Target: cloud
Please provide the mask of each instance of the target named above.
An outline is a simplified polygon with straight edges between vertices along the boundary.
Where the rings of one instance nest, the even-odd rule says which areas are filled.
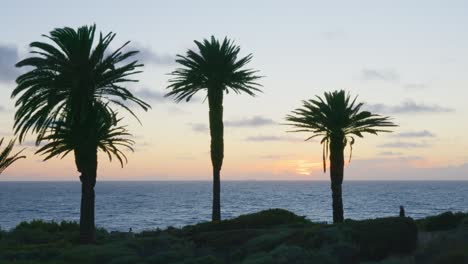
[[[261,156],[258,158],[262,159],[277,160],[285,158],[284,156],[278,155],[265,155]]]
[[[378,80],[382,81],[391,82],[398,81],[399,77],[397,73],[395,71],[391,70],[387,70],[367,69],[363,69],[361,72],[361,78],[366,81]]]
[[[435,113],[442,113],[453,112],[454,109],[433,104],[434,105],[429,105],[422,103],[417,103],[411,100],[407,100],[398,105],[392,106],[384,104],[367,104],[363,107],[367,110],[373,112],[381,113],[402,114],[414,114]]]
[[[174,106],[170,106],[169,108],[168,106],[167,112],[171,114],[177,115],[181,115],[188,114],[191,112],[186,111],[181,108]]]
[[[269,136],[261,135],[259,136],[250,136],[246,138],[245,137],[245,141],[258,142],[268,142],[275,141],[294,142],[302,142],[305,140],[298,138],[289,137],[283,136]]]
[[[435,134],[427,130],[421,130],[423,131],[418,131],[402,132],[391,136],[394,136],[392,137],[405,138],[415,138],[428,137],[432,138],[435,137]]]
[[[167,98],[163,96],[166,95],[162,92],[156,90],[146,89],[148,88],[144,88],[134,92],[134,95],[138,97],[143,100],[151,101],[156,102],[162,102],[170,100],[170,98]]]
[[[342,30],[331,30],[329,31],[325,31],[321,33],[321,36],[326,39],[329,40],[337,40],[344,39],[346,36],[345,32]]]
[[[226,121],[224,123],[225,126],[230,127],[257,127],[271,125],[276,124],[276,122],[271,119],[262,117],[260,116],[255,116],[251,118],[245,118],[240,120],[236,120]]]
[[[165,97],[165,93],[161,91],[147,88],[143,88],[134,92],[134,95],[145,101],[157,102],[160,103],[173,102],[173,98],[169,97]],[[197,103],[201,101],[200,98],[194,96],[191,99],[188,103]],[[186,103],[185,99],[184,101],[180,102]]]
[[[425,143],[406,142],[402,142],[398,141],[396,142],[392,142],[379,145],[378,146],[378,147],[383,148],[397,148],[401,149],[418,148],[426,148],[430,146],[429,144]]]
[[[141,99],[145,101],[160,103],[168,103],[173,102],[173,98],[169,97],[165,97],[165,93],[163,91],[150,89],[148,88],[142,88],[132,93],[136,96]],[[179,103],[199,103],[202,100],[198,97],[194,96],[189,100],[191,101],[187,102],[184,100]]]
[[[187,125],[191,126],[192,130],[196,132],[205,133],[207,133],[209,131],[209,127],[205,124],[201,123],[190,123]]]
[[[406,89],[413,90],[418,90],[427,89],[428,87],[427,85],[420,83],[412,83],[404,85],[405,90]]]
[[[130,49],[139,51],[139,53],[135,55],[136,60],[137,59],[141,62],[145,64],[159,65],[163,66],[167,66],[175,64],[175,56],[167,54],[161,54],[154,51],[149,47],[144,46],[140,44],[135,44],[130,47]]]
[[[20,72],[19,71],[15,66],[15,65],[19,60],[17,48],[14,46],[12,46],[0,44],[0,82],[9,82],[15,80],[17,76],[18,76]]]
[[[377,155],[384,156],[399,156],[403,154],[399,152],[385,151],[383,152],[381,152]]]

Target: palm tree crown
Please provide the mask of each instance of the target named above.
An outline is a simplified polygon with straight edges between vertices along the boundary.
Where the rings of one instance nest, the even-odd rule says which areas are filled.
[[[199,51],[198,53],[192,50],[188,50],[186,56],[178,55],[176,61],[185,68],[178,68],[169,75],[175,76],[170,81],[171,84],[167,88],[172,90],[166,96],[174,96],[177,102],[184,100],[189,101],[195,93],[201,90],[221,89],[227,93],[231,90],[237,93],[245,93],[254,96],[256,92],[262,92],[258,87],[262,86],[255,81],[262,77],[256,75],[257,71],[243,68],[252,60],[252,53],[246,56],[238,59],[240,47],[236,45],[230,40],[226,38],[221,42],[212,36],[210,40],[204,39],[203,42],[194,41]]]
[[[10,155],[13,149],[15,142],[15,140],[10,140],[10,141],[6,147],[1,151],[0,152],[0,174],[13,163],[18,160],[24,158],[26,157],[24,156],[20,156],[21,153],[24,149],[20,151],[13,155]],[[0,146],[3,144],[4,138],[3,138],[1,139],[0,140]]]
[[[361,111],[364,103],[356,103],[357,95],[353,100],[348,92],[348,94],[343,90],[331,92],[325,92],[324,96],[325,100],[318,96],[314,99],[303,101],[303,107],[295,110],[292,115],[288,115],[286,118],[290,125],[299,128],[291,132],[309,132],[313,134],[305,140],[309,140],[315,137],[322,137],[321,142],[323,145],[323,154],[324,172],[326,169],[326,161],[328,154],[329,146],[331,139],[343,140],[343,146],[349,145],[351,150],[350,153],[350,160],[352,155],[352,147],[355,141],[355,136],[362,138],[364,133],[368,133],[377,135],[380,132],[392,132],[381,128],[397,126],[390,121],[390,117],[386,117],[374,114],[368,111]]]
[[[120,163],[122,167],[127,162],[127,158],[125,154],[120,148],[128,149],[133,152],[134,150],[132,146],[135,142],[128,137],[132,136],[124,126],[119,126],[118,123],[122,120],[117,118],[117,113],[113,112],[108,112],[101,108],[97,113],[93,127],[94,132],[92,140],[98,149],[106,153],[111,162],[114,156]],[[76,135],[78,131],[74,130],[70,127],[70,123],[65,120],[56,123],[49,129],[50,131],[43,139],[47,141],[48,143],[35,152],[46,156],[43,160],[47,160],[55,156],[61,156],[61,159],[77,148],[80,142],[76,140],[80,135]]]
[[[66,27],[53,30],[47,38],[51,40],[53,44],[42,42],[32,42],[30,46],[34,55],[17,63],[17,67],[29,66],[33,68],[17,78],[17,86],[12,93],[12,97],[18,97],[16,104],[17,109],[14,122],[15,133],[19,134],[19,138],[22,142],[28,131],[37,133],[37,144],[41,141],[48,128],[66,116],[73,116],[73,123],[78,126],[84,123],[95,104],[108,105],[113,104],[123,108],[134,114],[122,101],[130,101],[147,110],[149,105],[137,98],[121,84],[136,81],[128,77],[141,72],[137,70],[143,64],[138,64],[136,60],[126,63],[125,60],[136,54],[137,51],[122,52],[129,41],[113,52],[108,52],[109,45],[115,37],[115,33],[100,34],[97,44],[93,46],[96,26],[85,26],[76,30]],[[67,111],[67,115],[62,114]]]

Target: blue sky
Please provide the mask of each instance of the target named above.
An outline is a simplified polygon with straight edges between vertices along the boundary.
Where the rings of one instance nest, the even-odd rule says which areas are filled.
[[[11,65],[28,54],[28,43],[39,40],[53,28],[67,26],[75,27],[95,23],[102,32],[117,32],[115,46],[131,39],[133,47],[142,51],[140,58],[146,65],[139,84],[130,87],[153,105],[153,111],[141,113],[143,128],[130,118],[126,119],[137,139],[137,152],[129,156],[130,163],[123,169],[104,160],[100,164],[102,179],[210,179],[209,140],[207,130],[207,104],[200,101],[187,104],[175,104],[161,97],[167,84],[167,74],[175,68],[174,56],[194,47],[193,42],[214,35],[218,37],[228,36],[240,45],[244,54],[253,53],[254,58],[250,66],[266,77],[261,81],[265,92],[257,97],[229,95],[225,102],[226,136],[226,151],[222,177],[229,179],[327,179],[327,175],[320,172],[321,146],[318,142],[305,143],[301,141],[307,135],[286,133],[287,128],[280,125],[287,113],[300,105],[301,101],[330,90],[345,89],[356,95],[375,112],[392,116],[400,126],[393,134],[369,137],[356,143],[353,162],[346,167],[345,177],[349,179],[468,179],[468,135],[468,107],[466,103],[468,96],[468,1],[165,1],[82,1],[76,2],[54,1],[8,1],[2,5],[0,52],[0,85],[3,95],[0,100],[1,135],[10,138],[14,107],[10,95],[17,72]],[[2,178],[7,180],[22,179],[77,179],[72,159],[42,163],[39,157],[33,155],[34,147],[27,144],[28,159],[9,169]]]

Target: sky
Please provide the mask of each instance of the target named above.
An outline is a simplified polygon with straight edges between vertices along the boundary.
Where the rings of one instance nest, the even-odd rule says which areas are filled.
[[[149,112],[137,111],[143,125],[126,115],[123,123],[128,124],[136,142],[134,153],[128,153],[129,162],[122,169],[117,161],[110,163],[102,154],[99,161],[98,180],[210,180],[212,176],[209,152],[208,106],[202,93],[193,102],[177,104],[164,96],[170,72],[177,68],[174,57],[196,47],[192,41],[214,36],[221,38],[228,37],[241,47],[241,55],[254,54],[249,67],[260,71],[263,93],[254,96],[230,94],[224,100],[225,152],[222,174],[223,180],[326,180],[330,178],[322,169],[322,147],[318,141],[305,141],[307,133],[289,133],[284,118],[305,100],[328,91],[343,89],[358,97],[372,112],[390,116],[399,126],[392,134],[370,135],[356,141],[351,162],[345,165],[345,180],[468,180],[468,27],[468,1],[392,0],[370,1],[243,1],[145,1],[27,1],[19,0],[2,2],[0,21],[2,36],[0,43],[0,137],[13,138],[12,127],[15,107],[10,95],[20,71],[12,66],[27,55],[32,41],[47,41],[41,35],[61,26],[77,27],[96,23],[99,31],[117,33],[113,49],[130,39],[130,47],[141,51],[137,58],[145,64],[143,73],[137,76],[139,83],[128,85],[129,89],[152,105]],[[26,148],[27,159],[20,160],[0,175],[0,181],[25,180],[55,180],[78,181],[78,176],[72,156],[43,162],[41,156],[35,155],[34,135],[29,135],[20,148]]]

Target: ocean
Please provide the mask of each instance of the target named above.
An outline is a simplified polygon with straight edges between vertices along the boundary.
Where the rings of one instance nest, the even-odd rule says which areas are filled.
[[[96,188],[96,225],[111,230],[127,231],[130,227],[136,231],[147,230],[171,226],[178,227],[210,220],[211,214],[211,182],[124,182],[98,182]],[[398,215],[400,205],[404,206],[408,216],[419,218],[447,211],[468,211],[468,181],[348,181],[343,184],[343,194],[345,218],[358,219],[392,216]],[[283,208],[304,216],[313,221],[328,222],[332,219],[330,182],[303,181],[305,182],[269,181],[227,181],[222,183],[221,203],[223,219],[270,208]],[[0,227],[7,230],[12,228],[22,221],[37,219],[61,221],[62,220],[79,221],[80,196],[81,186],[79,182],[0,182]]]

